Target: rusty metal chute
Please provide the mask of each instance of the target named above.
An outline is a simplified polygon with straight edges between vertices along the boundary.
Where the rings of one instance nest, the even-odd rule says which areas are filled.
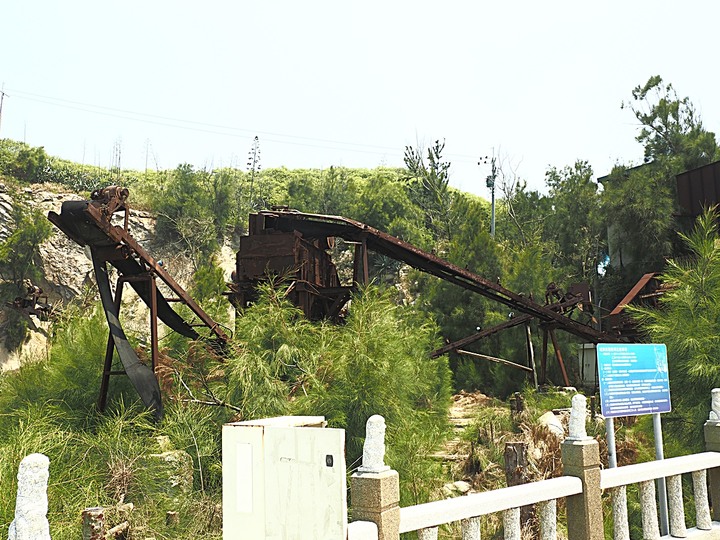
[[[219,346],[227,342],[228,337],[220,327],[187,293],[165,270],[162,265],[141,247],[129,232],[129,209],[127,203],[129,192],[126,188],[112,186],[92,193],[90,201],[67,201],[62,204],[61,213],[49,212],[48,219],[77,244],[90,247],[97,284],[109,327],[109,334],[99,400],[100,411],[105,409],[110,376],[124,374],[128,376],[145,404],[159,418],[162,414],[162,403],[159,387],[154,372],[159,357],[157,320],[161,320],[171,329],[191,339],[197,339],[201,337],[195,329],[198,325],[207,327],[210,335],[205,337]],[[148,367],[141,362],[127,340],[119,320],[120,306],[124,283],[129,283],[150,310],[151,356],[152,365]],[[185,304],[201,322],[197,324],[189,323],[169,305],[171,301]],[[114,297],[111,290],[107,268],[108,263],[117,269],[119,276]],[[157,277],[163,282],[177,298],[166,298],[157,287]],[[112,371],[113,350],[117,350],[124,370]],[[123,212],[124,216],[122,226],[113,224],[113,215]]]

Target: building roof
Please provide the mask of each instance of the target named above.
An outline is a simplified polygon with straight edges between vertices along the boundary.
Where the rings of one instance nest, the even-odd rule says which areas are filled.
[[[705,209],[720,203],[720,160],[695,169],[681,173],[676,176],[678,199],[683,215],[694,217],[701,214]]]

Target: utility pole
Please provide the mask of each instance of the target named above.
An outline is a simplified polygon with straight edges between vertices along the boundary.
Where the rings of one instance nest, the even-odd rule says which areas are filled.
[[[491,175],[487,177],[486,182],[487,187],[491,189],[491,237],[495,238],[495,184],[497,176],[496,157],[493,155],[491,162]]]
[[[3,102],[5,97],[6,96],[10,97],[4,91],[4,83],[2,87],[0,90],[0,125],[1,127]]]
[[[496,162],[496,158],[494,155],[494,148],[493,151],[493,156],[491,159],[491,174],[486,177],[486,187],[491,190],[491,227],[490,231],[491,237],[495,238],[495,185],[498,172]],[[487,155],[477,163],[481,166],[487,164]]]

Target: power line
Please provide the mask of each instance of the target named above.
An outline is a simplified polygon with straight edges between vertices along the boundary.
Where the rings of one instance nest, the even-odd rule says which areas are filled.
[[[60,98],[13,89],[13,94],[18,98],[54,106],[77,110],[84,112],[179,129],[225,136],[251,138],[250,134],[261,134],[290,140],[264,138],[264,140],[281,144],[336,150],[340,150],[371,154],[400,154],[400,150],[394,147],[309,137],[256,130],[182,119],[147,113],[141,113],[123,109],[92,104]],[[448,157],[457,158],[462,162],[470,163],[476,160],[474,156],[459,154],[448,154]],[[313,143],[324,143],[341,146],[328,146],[321,144],[313,144],[298,141],[309,141]],[[242,135],[232,132],[240,132],[248,135]]]

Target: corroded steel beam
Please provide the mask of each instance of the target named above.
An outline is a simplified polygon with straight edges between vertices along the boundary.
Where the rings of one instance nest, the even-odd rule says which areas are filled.
[[[265,228],[285,232],[298,231],[306,238],[340,237],[348,241],[363,243],[370,250],[403,262],[419,270],[430,274],[503,304],[517,311],[538,319],[542,322],[555,324],[559,328],[590,342],[618,342],[624,340],[619,336],[600,331],[572,319],[548,306],[540,305],[530,298],[507,289],[498,282],[489,280],[466,269],[461,268],[432,254],[424,251],[402,240],[362,223],[344,217],[302,213],[283,210],[258,212],[258,216],[262,217]]]

